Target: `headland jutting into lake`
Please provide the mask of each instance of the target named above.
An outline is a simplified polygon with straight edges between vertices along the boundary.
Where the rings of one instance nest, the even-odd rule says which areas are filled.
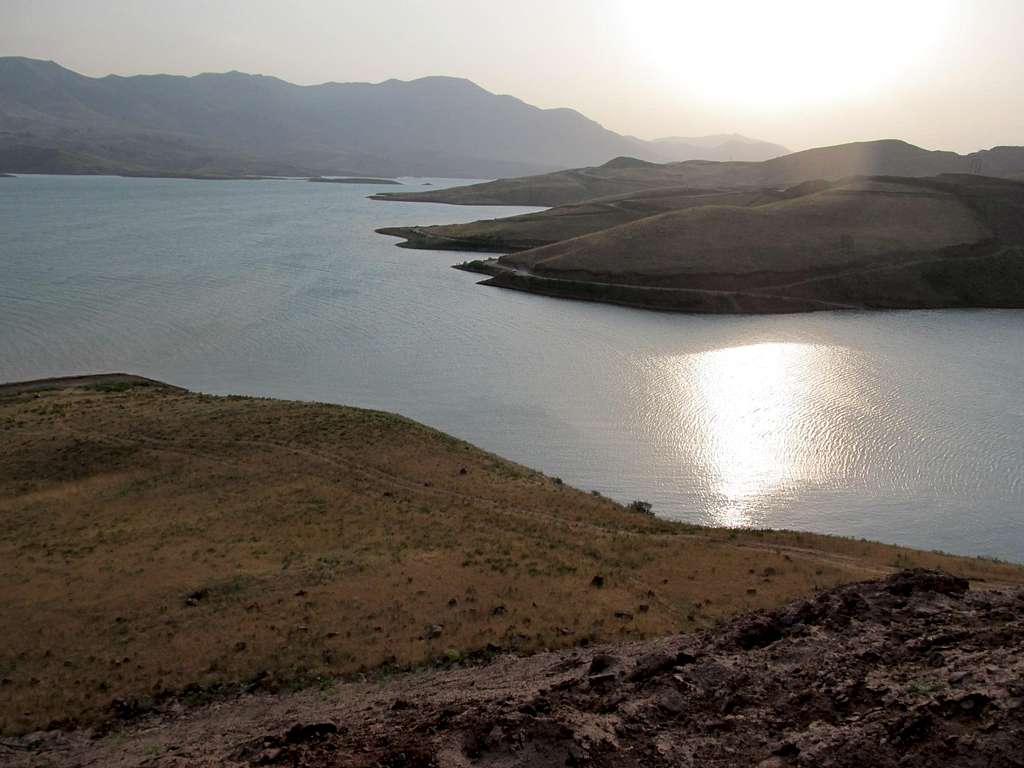
[[[990,176],[959,173],[928,174],[959,167],[963,158],[949,153],[929,153],[899,142],[876,142],[814,150],[760,163],[686,163],[660,165],[622,158],[599,167],[437,191],[375,195],[375,199],[487,204],[554,204],[548,211],[467,224],[379,229],[381,233],[405,238],[404,247],[503,253],[499,258],[468,261],[457,267],[491,276],[484,284],[556,296],[679,311],[713,313],[766,313],[840,309],[907,309],[969,307],[1024,307],[1024,182],[1010,178],[1024,167],[1024,148],[999,148],[988,157]],[[857,168],[876,169],[875,175],[844,175]]]

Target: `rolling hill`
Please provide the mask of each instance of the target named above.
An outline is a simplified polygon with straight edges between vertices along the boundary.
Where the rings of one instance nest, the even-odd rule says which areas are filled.
[[[832,181],[855,175],[886,175],[921,177],[952,173],[973,174],[1009,178],[1024,174],[1024,147],[998,147],[965,155],[950,152],[925,150],[900,140],[879,140],[812,149],[761,162],[726,162],[692,161],[659,165],[623,156],[602,165],[526,177],[505,179],[452,189],[378,195],[375,199],[383,199],[475,205],[525,205],[556,206],[582,202],[596,198],[668,187],[754,189],[781,188],[817,179]]]

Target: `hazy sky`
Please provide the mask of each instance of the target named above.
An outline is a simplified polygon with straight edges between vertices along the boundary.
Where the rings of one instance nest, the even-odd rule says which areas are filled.
[[[1024,144],[1024,0],[749,0],[513,0],[0,0],[0,54],[50,59],[88,75],[155,73],[192,74],[233,69],[272,75],[297,83],[407,79],[433,74],[464,76],[495,92],[508,93],[542,107],[571,106],[616,131],[644,137],[740,132],[796,148],[895,136],[926,147],[968,151],[1000,144]]]

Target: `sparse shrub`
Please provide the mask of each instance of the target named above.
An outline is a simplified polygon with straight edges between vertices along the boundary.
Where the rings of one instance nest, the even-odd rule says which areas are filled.
[[[653,514],[652,509],[652,504],[649,502],[641,500],[634,500],[626,507],[631,511],[643,514],[649,515]]]

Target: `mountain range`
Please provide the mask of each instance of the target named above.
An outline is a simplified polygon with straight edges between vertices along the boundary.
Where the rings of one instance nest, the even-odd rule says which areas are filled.
[[[540,173],[568,167],[600,164],[624,154],[651,162],[690,160],[767,159],[787,152],[786,148],[736,135],[649,140],[616,134],[572,109],[540,109],[511,96],[493,94],[470,81],[451,77],[428,77],[410,81],[390,80],[380,83],[329,83],[302,87],[273,77],[232,72],[189,77],[162,75],[87,77],[49,61],[7,56],[0,59],[0,171],[21,172],[204,175],[411,175],[483,178]]]

